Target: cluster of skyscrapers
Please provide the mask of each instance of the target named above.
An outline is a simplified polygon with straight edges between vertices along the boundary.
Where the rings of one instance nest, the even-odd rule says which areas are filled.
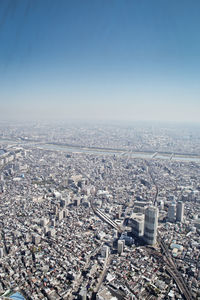
[[[157,233],[158,221],[158,217],[159,211],[158,213],[158,208],[154,206],[148,206],[144,211],[144,213],[139,212],[135,213],[132,214],[130,221],[130,226],[132,227],[132,231],[135,236],[144,240],[146,244],[152,245],[156,244]]]
[[[175,221],[179,222],[183,222],[184,210],[184,203],[180,201],[178,201],[177,205],[176,202],[172,202],[169,206],[168,209],[168,213],[167,217],[169,222],[175,222]]]
[[[130,220],[130,224],[132,228],[132,231],[135,236],[144,240],[146,244],[151,245],[155,245],[157,240],[157,234],[158,220],[159,212],[158,207],[153,206],[149,206],[141,213],[142,212],[133,213]],[[177,202],[173,202],[168,206],[167,221],[172,222],[183,222],[184,210],[184,203],[180,201]]]

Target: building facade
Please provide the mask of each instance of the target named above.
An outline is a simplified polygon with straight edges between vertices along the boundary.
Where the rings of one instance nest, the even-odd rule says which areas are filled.
[[[180,201],[177,203],[176,214],[176,221],[181,222],[183,222],[184,212],[184,203]]]
[[[156,244],[157,239],[157,235],[158,217],[158,208],[156,207],[151,207],[151,206],[146,209],[145,214],[144,232],[144,240],[147,244],[152,245]]]

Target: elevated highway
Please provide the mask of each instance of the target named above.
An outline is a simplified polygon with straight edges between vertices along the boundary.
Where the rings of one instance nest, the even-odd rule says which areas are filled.
[[[97,215],[101,220],[105,222],[113,228],[117,230],[118,232],[122,233],[123,231],[121,227],[115,222],[108,217],[108,216],[99,209],[97,208],[95,208],[94,204],[94,200],[91,196],[90,199],[89,199],[91,207],[95,215]],[[87,175],[83,172],[81,171],[83,170],[78,169],[78,170],[80,173],[81,174],[88,179],[91,184],[95,186],[95,182]]]
[[[118,224],[109,218],[106,214],[102,212],[98,209],[94,208],[94,207],[91,203],[91,206],[95,214],[104,221],[119,232],[122,233],[123,230],[122,229]]]

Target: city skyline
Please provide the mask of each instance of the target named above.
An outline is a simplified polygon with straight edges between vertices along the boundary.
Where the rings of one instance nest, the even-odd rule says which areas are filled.
[[[198,33],[200,25],[198,13],[200,6],[199,1],[193,1],[193,6],[186,1],[166,2],[154,1],[148,2],[122,1],[60,1],[56,3],[52,1],[23,1],[19,3],[11,1],[1,1],[0,18],[0,118],[9,120],[62,119],[98,120],[158,121],[199,122],[200,103],[199,99],[200,91],[199,83],[200,69],[200,41]]]

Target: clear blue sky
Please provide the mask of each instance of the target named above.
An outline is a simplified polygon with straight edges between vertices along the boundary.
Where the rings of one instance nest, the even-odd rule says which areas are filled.
[[[0,118],[6,119],[19,118],[31,119],[38,118],[62,118],[128,120],[200,121],[200,0],[194,0],[90,0],[0,0]]]

